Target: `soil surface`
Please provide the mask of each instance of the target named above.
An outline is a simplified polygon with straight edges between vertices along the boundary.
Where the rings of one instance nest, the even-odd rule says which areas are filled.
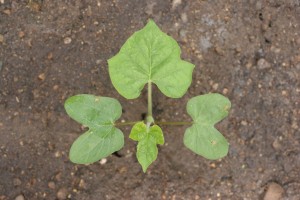
[[[0,200],[68,199],[89,200],[107,199],[150,200],[164,199],[179,200],[225,199],[238,200],[273,199],[300,200],[300,4],[299,0],[201,1],[173,0],[164,1],[154,0],[143,1],[137,0],[57,0],[0,0]],[[108,75],[107,60],[117,53],[122,45],[131,34],[144,26],[149,18],[154,19],[161,29],[176,39],[182,48],[182,58],[196,64],[192,84],[185,96],[179,99],[172,99],[165,97],[155,87],[154,92],[154,115],[157,120],[174,121],[190,120],[185,109],[188,99],[194,96],[210,92],[218,92],[228,97],[232,103],[231,115],[216,126],[230,142],[230,148],[228,156],[220,160],[210,161],[194,154],[183,145],[183,135],[186,127],[163,126],[166,144],[160,147],[158,158],[144,174],[135,156],[136,143],[128,139],[130,127],[122,127],[126,139],[124,148],[117,153],[91,165],[75,165],[68,160],[68,152],[72,143],[85,129],[66,115],[63,105],[66,98],[79,93],[86,93],[117,98],[121,103],[124,111],[121,120],[130,121],[141,120],[147,108],[146,91],[136,100],[126,100],[115,91]]]

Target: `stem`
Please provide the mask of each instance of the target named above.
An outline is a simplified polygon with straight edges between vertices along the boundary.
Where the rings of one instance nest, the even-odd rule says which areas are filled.
[[[155,124],[164,125],[191,125],[194,123],[192,122],[186,122],[181,121],[177,122],[155,122]]]
[[[134,122],[124,122],[118,123],[114,123],[115,126],[124,126],[133,125],[141,121],[136,121]]]
[[[148,111],[147,116],[151,116],[152,118],[152,85],[150,81],[148,83]]]
[[[152,88],[151,81],[148,81],[148,110],[146,120],[147,127],[149,128],[150,126],[154,121],[152,114]]]

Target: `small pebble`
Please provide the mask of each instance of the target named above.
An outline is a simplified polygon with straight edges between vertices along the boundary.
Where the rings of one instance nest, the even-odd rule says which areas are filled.
[[[257,63],[258,69],[267,69],[271,67],[271,64],[267,61],[265,59],[261,58],[262,59],[259,59]]]
[[[281,92],[282,96],[287,96],[287,91],[284,90]]]
[[[14,178],[13,181],[13,185],[16,186],[20,186],[22,183],[20,179],[18,178]]]
[[[272,146],[275,150],[279,150],[281,147],[281,145],[278,139],[275,139],[273,143],[272,142]]]
[[[17,200],[25,200],[25,197],[21,194],[19,195],[14,199]]]
[[[56,195],[56,196],[59,200],[63,200],[67,199],[68,193],[67,189],[66,188],[63,188],[59,189]]]
[[[173,0],[172,3],[172,9],[174,9],[183,2],[181,1],[183,0]]]
[[[247,126],[248,125],[247,121],[243,120],[242,119],[241,123],[243,126]]]
[[[228,89],[226,88],[224,88],[222,92],[225,96],[228,92]]]
[[[85,189],[86,189],[86,184],[84,180],[82,178],[79,183],[79,187]]]
[[[107,163],[107,159],[105,158],[104,158],[100,160],[100,164],[103,165]]]
[[[55,186],[56,188],[55,182],[51,181],[48,183],[48,187],[51,189],[55,189]]]
[[[0,0],[0,3],[3,4],[4,4],[5,1],[4,0]]]
[[[55,157],[58,158],[62,156],[61,152],[60,151],[56,151],[55,153]]]
[[[70,44],[72,41],[73,40],[69,37],[65,37],[67,38],[64,38],[64,44]]]
[[[20,31],[18,35],[20,37],[18,38],[23,38],[25,35],[26,34],[22,31]]]
[[[0,43],[3,43],[4,41],[4,37],[1,33],[0,35]]]
[[[53,58],[53,53],[51,52],[49,52],[47,56],[48,61],[49,60],[52,60]]]
[[[46,74],[42,73],[38,75],[38,79],[44,81],[46,76],[44,75]]]
[[[263,199],[264,200],[281,200],[282,198],[283,192],[284,194],[284,190],[279,184],[272,182],[274,183],[270,183],[268,187],[267,191]]]
[[[58,85],[54,85],[53,88],[54,91],[58,90],[59,86]]]
[[[214,90],[217,90],[219,85],[218,83],[214,83],[212,87]]]
[[[186,13],[182,13],[181,15],[181,19],[183,23],[187,23],[188,21],[187,14]]]
[[[11,10],[7,9],[6,8],[3,12],[4,14],[9,15],[11,14]]]
[[[300,45],[300,36],[296,41],[297,44]]]

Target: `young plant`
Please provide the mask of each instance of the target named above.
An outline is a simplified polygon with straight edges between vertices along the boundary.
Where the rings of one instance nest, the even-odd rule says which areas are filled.
[[[65,103],[65,108],[67,113],[71,118],[89,128],[85,133],[78,137],[71,147],[69,156],[72,162],[80,164],[87,164],[95,162],[121,149],[124,145],[124,137],[122,131],[116,127],[124,125],[133,125],[129,138],[138,142],[136,155],[138,161],[141,165],[145,173],[150,164],[156,160],[158,152],[157,145],[164,145],[164,136],[159,124],[152,115],[152,84],[156,85],[162,93],[171,98],[180,98],[185,94],[192,81],[192,73],[195,65],[180,59],[180,48],[175,40],[166,34],[165,35],[151,19],[143,29],[133,34],[125,43],[118,54],[108,60],[109,72],[112,83],[118,92],[124,97],[128,99],[133,99],[139,97],[143,88],[147,83],[148,91],[148,111],[145,121],[120,123],[116,122],[120,117],[122,113],[122,109],[120,104],[117,100],[112,98],[85,94],[76,95],[68,98]],[[229,146],[223,135],[213,126],[226,117],[231,106],[230,100],[220,94],[212,93],[207,94],[194,97],[187,102],[187,112],[192,117],[192,122],[164,122],[164,124],[177,125],[192,125],[185,130],[184,141],[185,146],[197,154],[209,159],[215,160],[223,157],[227,155]]]

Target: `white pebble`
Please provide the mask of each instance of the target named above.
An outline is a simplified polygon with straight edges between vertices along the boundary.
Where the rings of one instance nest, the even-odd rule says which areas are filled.
[[[104,158],[100,160],[100,164],[103,165],[107,163],[107,159],[105,158]]]
[[[70,44],[72,41],[73,40],[69,37],[65,37],[67,38],[64,38],[64,44]]]

